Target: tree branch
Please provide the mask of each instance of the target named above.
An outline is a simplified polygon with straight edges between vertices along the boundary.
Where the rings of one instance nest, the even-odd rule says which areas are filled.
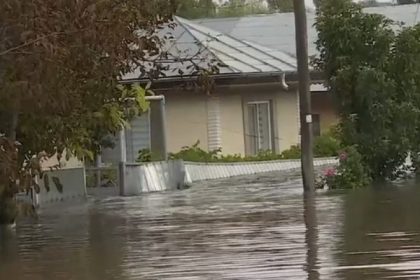
[[[73,33],[74,33],[85,30],[86,28],[84,29],[76,30],[64,32],[53,32],[49,34],[41,36],[41,37],[31,40],[22,44],[11,48],[4,51],[0,52],[0,56],[2,56],[8,54],[8,53],[16,51],[25,47],[29,46],[46,38],[58,35],[67,35]]]

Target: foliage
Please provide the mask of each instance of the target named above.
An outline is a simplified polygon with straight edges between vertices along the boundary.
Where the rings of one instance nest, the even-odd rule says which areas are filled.
[[[174,8],[171,0],[126,0],[122,1],[106,0],[81,0],[77,1],[57,0],[35,0],[31,1],[3,0],[0,4],[0,135],[7,135],[0,137],[0,156],[2,196],[8,200],[13,198],[16,192],[24,190],[31,186],[39,190],[34,180],[35,175],[43,176],[39,160],[55,154],[60,158],[65,148],[67,156],[74,155],[80,158],[93,158],[94,153],[98,153],[104,136],[116,132],[133,116],[145,110],[147,106],[145,99],[146,89],[137,85],[127,86],[117,86],[124,75],[136,69],[142,77],[151,78],[160,75],[163,70],[148,60],[158,55],[164,39],[156,35],[164,25],[168,25]],[[51,178],[57,188],[63,187],[55,178]]]
[[[292,12],[294,8],[293,4],[293,0],[267,0],[268,5],[270,10],[273,10],[281,12]]]
[[[9,224],[14,222],[18,213],[18,205],[15,199],[15,195],[19,192],[29,192],[32,186],[34,186],[35,191],[39,192],[39,187],[35,180],[35,176],[42,177],[42,171],[40,167],[40,162],[44,157],[43,153],[25,162],[22,168],[18,163],[18,150],[20,145],[3,136],[0,135],[0,224]]]
[[[111,168],[107,169],[102,169],[100,172],[100,186],[103,187],[115,187],[116,183],[118,180],[118,173],[117,168]],[[86,173],[86,187],[91,188],[92,188],[96,187],[97,177],[97,173],[95,169],[95,171],[87,170]]]
[[[178,0],[176,12],[177,15],[185,18],[192,19],[203,18],[216,17],[216,7],[215,3],[211,0]]]
[[[391,55],[391,59],[393,66],[390,72],[391,76],[395,81],[397,93],[399,99],[410,103],[411,108],[406,107],[411,113],[411,117],[402,129],[409,129],[408,139],[409,137],[411,155],[414,162],[417,162],[420,149],[420,142],[419,140],[420,134],[420,67],[419,60],[420,62],[420,25],[416,26],[411,28],[404,28],[397,38]]]
[[[198,140],[194,145],[183,147],[179,152],[170,154],[170,159],[180,159],[193,162],[237,162],[260,161],[265,161],[287,159],[300,159],[301,155],[301,150],[298,145],[294,145],[280,154],[275,153],[271,151],[260,151],[257,155],[251,156],[242,156],[238,154],[232,155],[221,155],[221,148],[213,151],[206,151],[199,147],[200,143]],[[333,153],[334,144],[337,144],[336,140],[332,140],[330,135],[327,140],[322,140],[323,142],[319,144],[319,153],[317,156],[321,157],[332,156],[332,154],[337,155],[338,147]],[[150,154],[142,152],[143,161],[150,160]]]
[[[223,155],[221,149],[210,151],[206,151],[200,148],[200,142],[198,141],[191,146],[183,147],[179,152],[170,154],[170,159],[180,159],[193,162],[236,162],[259,161],[265,161],[287,159],[300,159],[301,155],[301,148],[297,145],[293,145],[288,149],[279,154],[276,153],[270,150],[266,151],[260,151],[257,155],[251,156],[241,156],[240,154],[228,155]],[[336,156],[340,148],[340,143],[334,136],[333,129],[332,131],[320,137],[315,140],[314,151],[316,157],[327,157]],[[154,160],[149,150],[141,150],[139,153],[139,159],[136,161],[143,162],[155,161]]]
[[[392,178],[398,168],[404,161],[409,150],[417,146],[416,136],[419,126],[420,109],[418,86],[418,78],[420,74],[418,63],[418,51],[420,47],[419,27],[405,28],[397,33],[393,30],[398,26],[390,20],[381,15],[363,13],[361,6],[349,0],[323,0],[317,12],[316,26],[318,31],[317,49],[321,52],[319,57],[314,64],[326,74],[330,88],[337,100],[337,106],[340,117],[340,127],[341,141],[344,146],[356,146],[358,151],[362,156],[362,162],[369,169],[371,178]]]
[[[326,133],[320,136],[315,138],[314,143],[314,155],[317,157],[333,157],[338,155],[338,151],[340,150],[340,143],[338,139],[334,137],[332,133],[330,132],[331,133]]]
[[[313,152],[315,157],[333,157],[338,155],[338,151],[342,148],[340,142],[336,137],[335,132],[333,129],[331,131],[320,136],[315,138],[314,143]],[[285,159],[301,159],[301,148],[297,145],[292,145],[289,149],[285,150],[281,153],[281,157]]]
[[[93,0],[69,1],[36,0],[30,1],[4,0],[0,2],[0,67],[1,71],[0,76],[0,133],[5,133],[13,139],[13,131],[17,132],[17,138],[22,145],[19,156],[20,162],[41,151],[45,151],[49,154],[60,153],[65,148],[79,157],[91,156],[97,149],[103,135],[114,132],[120,128],[127,118],[125,111],[127,100],[135,100],[129,111],[133,109],[143,110],[145,90],[137,86],[127,90],[116,87],[121,77],[135,68],[145,75],[155,70],[143,62],[157,53],[162,42],[155,34],[170,17],[171,13],[170,0],[146,1],[128,0],[116,2],[112,0],[97,1]],[[15,115],[18,122],[12,121]]]
[[[143,149],[138,151],[138,157],[136,161],[139,162],[151,162],[152,160],[152,151],[151,153],[150,149]]]
[[[249,0],[231,0],[227,1],[222,4],[217,5],[211,0],[176,0],[177,6],[176,14],[189,19],[206,18],[229,17],[241,17],[249,15],[262,14],[268,14],[276,11],[285,12],[289,12],[293,10],[293,0],[269,0],[267,8],[262,1],[256,0],[251,1]]]
[[[260,154],[260,156],[250,157],[243,157],[240,155],[221,155],[221,149],[210,151],[206,151],[199,147],[200,143],[198,140],[194,145],[190,146],[183,147],[178,153],[174,153],[170,154],[170,159],[181,159],[186,161],[195,162],[235,162],[261,160],[259,161],[266,160],[279,159],[280,157],[279,155],[275,155],[270,152],[265,152]]]
[[[160,160],[162,160],[161,156],[154,153],[149,149],[143,149],[138,151],[138,157],[136,161],[137,162],[141,162],[139,163],[146,162],[150,162]]]
[[[297,145],[293,145],[288,149],[283,151],[281,155],[283,159],[300,159],[301,157],[301,148]]]
[[[414,4],[417,3],[417,0],[397,0],[397,3],[400,5],[410,4]]]
[[[204,150],[199,147],[201,141],[197,141],[196,143],[191,146],[187,146],[182,148],[178,153],[173,153],[168,156],[172,159],[181,159],[186,161],[199,162],[213,162],[218,160],[218,155],[221,151],[220,149],[218,150],[210,151],[208,152]]]
[[[370,182],[370,178],[369,173],[363,163],[362,157],[355,147],[349,147],[339,153],[339,164],[337,168],[331,167],[325,170],[320,182],[318,182],[318,187],[322,188],[326,186],[330,189],[353,189],[367,186]]]
[[[269,151],[261,151],[257,154],[252,156],[246,156],[244,157],[238,154],[232,155],[221,155],[218,159],[218,161],[223,162],[244,162],[261,161],[265,161],[278,160],[285,159],[282,154],[277,154],[272,151],[268,150]]]
[[[270,12],[260,1],[233,0],[230,0],[218,8],[219,11],[217,15],[219,17],[240,17],[248,15],[262,14],[266,14]]]

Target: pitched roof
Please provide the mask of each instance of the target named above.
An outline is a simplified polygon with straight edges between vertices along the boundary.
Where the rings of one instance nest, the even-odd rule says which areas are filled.
[[[282,51],[292,56],[296,55],[295,43],[294,13],[277,13],[275,14],[251,16],[236,18],[227,18],[205,19],[196,20],[197,23],[230,35],[242,40],[250,42],[255,42],[268,48]],[[372,13],[382,14],[395,21],[402,22],[409,26],[420,22],[420,13],[417,17],[417,11],[418,7],[415,3],[414,5],[386,6],[363,9],[365,12]],[[317,38],[317,32],[313,26],[315,21],[315,15],[313,11],[307,12],[308,31],[309,53],[311,56],[316,54],[315,42]]]
[[[271,49],[267,47],[261,46],[254,42],[248,42],[198,24],[179,17],[174,17],[175,27],[168,25],[159,32],[157,36],[167,38],[160,54],[149,59],[161,64],[164,71],[162,77],[177,77],[193,75],[196,72],[195,65],[205,68],[209,64],[214,64],[218,63],[226,66],[218,68],[221,74],[255,73],[290,72],[295,72],[297,68],[297,64],[295,58],[281,51]],[[124,76],[124,80],[128,80],[141,78],[142,74],[139,70],[133,72]],[[152,62],[146,62],[146,67],[152,67]]]

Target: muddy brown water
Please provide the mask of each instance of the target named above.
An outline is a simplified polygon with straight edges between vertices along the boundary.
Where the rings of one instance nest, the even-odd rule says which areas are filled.
[[[141,197],[121,198],[91,198],[86,202],[75,206],[59,205],[41,210],[39,221],[23,220],[18,223],[15,232],[0,232],[0,280],[58,280],[65,279],[86,280],[127,279],[241,279],[420,279],[420,183],[412,181],[383,185],[355,191],[320,192],[315,197],[303,196],[299,179],[293,179],[280,183],[275,173],[262,176],[199,184],[190,189],[182,191],[147,194]]]

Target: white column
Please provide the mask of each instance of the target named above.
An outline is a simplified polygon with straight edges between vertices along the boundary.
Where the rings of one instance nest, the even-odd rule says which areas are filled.
[[[221,130],[220,111],[220,101],[219,97],[213,96],[208,98],[207,103],[207,126],[208,150],[210,151],[222,148]]]

